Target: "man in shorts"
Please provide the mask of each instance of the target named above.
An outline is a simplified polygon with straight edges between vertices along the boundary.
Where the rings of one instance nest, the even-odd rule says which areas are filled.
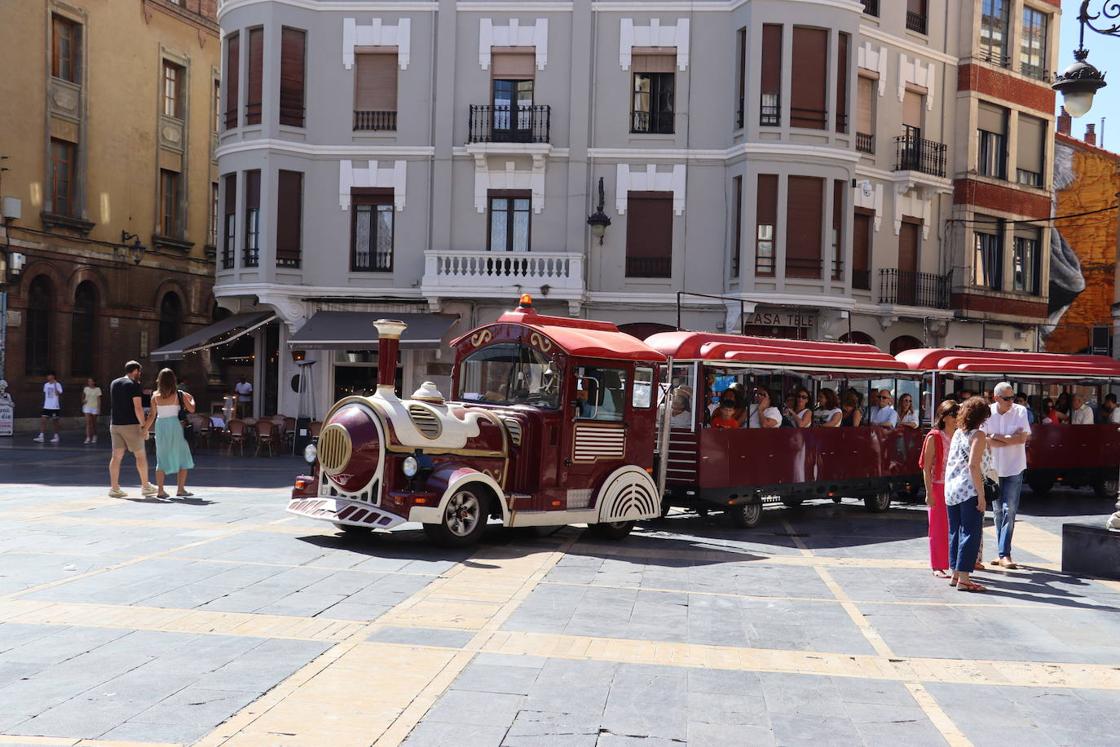
[[[112,453],[109,468],[111,485],[109,496],[115,498],[127,497],[119,483],[120,467],[126,451],[133,453],[141,483],[142,496],[149,497],[157,494],[157,488],[149,483],[145,446],[147,431],[143,425],[145,418],[141,402],[143,393],[139,381],[142,371],[141,365],[135,361],[129,361],[125,367],[125,375],[113,381],[110,387],[110,402]]]
[[[53,423],[54,434],[50,442],[57,444],[60,440],[59,432],[61,407],[60,400],[63,390],[61,383],[57,381],[56,374],[52,371],[47,374],[47,379],[43,386],[44,400],[41,415],[41,429],[34,441],[41,443],[45,441],[48,421]]]

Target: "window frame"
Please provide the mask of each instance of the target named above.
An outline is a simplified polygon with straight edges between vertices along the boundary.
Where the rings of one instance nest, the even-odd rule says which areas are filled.
[[[181,180],[182,174],[166,169],[159,169],[158,201],[159,207],[159,235],[176,239],[182,237],[182,224],[179,206],[180,202]]]
[[[71,376],[89,376],[94,374],[94,351],[97,347],[97,325],[98,291],[91,281],[87,280],[80,283],[75,290],[71,315]],[[87,292],[88,306],[82,297]]]
[[[236,224],[237,210],[237,176],[236,171],[223,175],[224,187],[223,233],[222,256],[222,269],[234,269],[236,260],[237,240]]]
[[[1012,257],[1012,290],[1035,296],[1039,295],[1039,284],[1041,240],[1040,233],[1036,229],[1033,237],[1018,235],[1013,236]]]
[[[51,212],[57,215],[77,218],[76,191],[75,179],[76,175],[77,144],[57,138],[50,138],[50,180]],[[63,151],[64,158],[60,157],[59,149]],[[64,190],[60,191],[60,185],[64,186]],[[64,203],[60,206],[60,197]]]
[[[1003,133],[993,132],[978,128],[977,173],[982,176],[1003,180],[1007,180],[1007,136]]]
[[[213,181],[210,185],[210,201],[208,219],[207,245],[216,248],[218,244],[218,224],[220,212],[219,195],[219,182]]]
[[[631,79],[631,107],[630,134],[675,134],[675,72],[655,72],[633,71]],[[644,77],[650,80],[648,92],[640,90],[638,85],[639,79]],[[641,129],[639,125],[640,114],[646,115],[646,129]],[[639,100],[644,99],[646,106],[645,110],[639,109]],[[662,108],[666,95],[668,99],[668,108]],[[668,91],[663,91],[668,80]]]
[[[532,251],[532,192],[519,190],[490,190],[487,194],[487,251],[496,254],[508,253],[517,254],[528,253]],[[506,248],[495,250],[493,244],[493,227],[494,205],[498,201],[506,201]],[[516,238],[515,233],[517,214],[523,211],[517,210],[514,203],[519,200],[523,200],[527,202],[525,213],[527,220],[526,226],[525,249],[515,249]]]
[[[981,58],[986,62],[1004,68],[1010,67],[1011,57],[1008,50],[1010,22],[1011,2],[1007,0],[981,0],[979,34],[977,48]],[[1002,5],[1002,16],[997,16],[989,13],[987,9],[993,4],[998,2]],[[996,45],[993,41],[993,37],[996,31],[1001,32],[1001,41]],[[998,20],[999,25],[993,25],[988,19]],[[997,49],[1001,52],[997,57],[993,54]],[[987,30],[987,38],[984,36]]]
[[[184,90],[186,86],[186,67],[164,57],[161,62],[161,112],[163,116],[178,120],[183,120],[185,111],[184,96]]]
[[[628,190],[627,195],[627,205],[626,218],[627,228],[624,259],[624,276],[627,282],[634,280],[671,280],[673,276],[673,264],[675,255],[673,193],[668,191],[644,191]],[[635,212],[640,212],[651,220],[654,213],[645,214],[645,210],[651,210],[648,204],[657,202],[659,208],[667,211],[669,222],[669,229],[665,234],[665,244],[656,246],[658,250],[667,248],[667,252],[659,254],[633,252],[632,248],[640,242],[641,236],[638,232],[643,224],[635,218]],[[664,272],[655,271],[655,263],[648,262],[645,270],[638,269],[641,260],[656,260],[664,268]],[[645,242],[641,245],[648,247],[653,242]],[[635,210],[640,202],[645,205]],[[666,217],[662,214],[658,219]],[[630,271],[633,263],[634,271]]]
[[[278,76],[279,80],[278,103],[278,123],[282,126],[305,129],[307,116],[306,100],[307,96],[307,30],[288,26],[282,26]],[[287,46],[287,40],[298,34],[300,44],[298,86],[294,78],[295,70],[287,70],[285,50]],[[298,93],[298,103],[294,100]]]
[[[995,232],[991,233],[974,229],[972,283],[974,287],[1000,292],[1003,288],[1003,262],[1005,223],[1003,219],[997,219],[995,226]],[[991,262],[986,261],[990,258]]]
[[[1051,15],[1043,11],[1028,5],[1024,5],[1020,23],[1019,54],[1019,70],[1022,75],[1044,81],[1047,77],[1047,71],[1045,67],[1048,55],[1047,50],[1050,35]],[[1041,22],[1037,25],[1041,30],[1041,40],[1040,47],[1037,51],[1037,65],[1035,59],[1034,48],[1027,46],[1031,36],[1027,30],[1036,28],[1034,23],[1027,24],[1032,18]]]
[[[81,60],[82,24],[77,21],[54,11],[51,15],[51,77],[78,85],[82,85],[81,74]],[[65,42],[67,47],[64,55],[62,46]],[[58,33],[63,29],[67,31],[66,35]]]
[[[260,202],[261,170],[245,170],[244,175],[245,183],[244,194],[245,206],[244,243],[242,249],[242,267],[258,267],[260,262]],[[256,193],[255,204],[250,204],[253,191],[249,187],[250,180],[256,178]]]
[[[734,229],[733,248],[730,270],[733,281],[738,281],[740,277],[742,264],[742,238],[743,216],[743,202],[744,196],[743,187],[744,175],[735,175],[733,179],[733,185],[732,194],[735,201],[733,231]]]
[[[278,268],[301,268],[302,258],[303,205],[305,194],[305,172],[279,168],[277,172],[277,199],[275,253],[274,261]],[[296,190],[294,207],[283,203],[285,186],[286,181],[295,181],[293,188]],[[285,221],[295,221],[294,240],[294,248],[291,241],[282,240],[282,230],[285,226]]]
[[[52,342],[52,305],[54,301],[54,284],[48,275],[41,274],[33,278],[28,287],[25,312],[26,317],[25,332],[25,374],[33,376],[45,375],[51,368]]]
[[[350,222],[350,257],[349,264],[351,272],[393,272],[395,261],[395,237],[396,221],[393,189],[377,188],[352,188],[351,193]],[[370,212],[370,241],[367,253],[369,257],[368,266],[362,267],[357,263],[357,220],[360,206],[372,208]],[[380,208],[387,208],[388,213],[392,218],[391,224],[390,249],[387,266],[377,266],[377,229],[380,224],[377,218],[380,213]]]

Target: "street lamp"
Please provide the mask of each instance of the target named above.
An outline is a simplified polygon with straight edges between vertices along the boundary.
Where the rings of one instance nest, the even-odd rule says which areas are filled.
[[[138,235],[122,230],[121,235],[121,240],[122,246],[120,247],[122,255],[131,258],[135,265],[139,265],[146,248],[140,241]],[[131,245],[128,244],[129,240],[133,242]]]
[[[1094,21],[1100,23],[1101,18],[1106,19],[1105,24],[1120,17],[1120,0],[1105,0],[1099,12],[1093,15],[1089,13],[1090,0],[1083,0],[1079,10],[1078,19],[1080,25],[1079,48],[1074,52],[1075,62],[1060,74],[1056,75],[1052,88],[1063,96],[1063,104],[1067,112],[1074,117],[1081,117],[1091,109],[1095,92],[1107,85],[1104,79],[1105,75],[1087,60],[1089,50],[1084,48],[1084,35],[1086,27],[1103,35],[1120,36],[1120,21],[1107,25],[1094,26]]]
[[[605,197],[604,192],[604,178],[600,176],[598,184],[598,205],[596,211],[587,218],[587,223],[590,227],[592,235],[597,238],[600,245],[602,245],[606,228],[611,225],[611,219],[604,212]]]

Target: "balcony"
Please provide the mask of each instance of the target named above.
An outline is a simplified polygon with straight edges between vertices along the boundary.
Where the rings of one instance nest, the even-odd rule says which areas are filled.
[[[921,34],[927,34],[927,14],[919,12],[908,11],[906,15],[906,28],[911,31],[914,31]]]
[[[949,309],[950,288],[947,276],[942,276],[930,273],[911,272],[890,268],[879,270],[880,280],[879,303],[890,305],[915,306],[938,309]]]
[[[626,278],[672,278],[672,257],[645,257],[627,256],[625,262]]]
[[[425,252],[425,270],[421,288],[425,295],[471,297],[505,298],[516,292],[529,292],[563,300],[578,299],[583,291],[583,254],[560,252],[493,252],[487,251],[434,250]]]
[[[856,150],[863,153],[874,154],[874,135],[872,134],[856,132]]]
[[[633,111],[631,115],[631,124],[630,133],[635,134],[674,134],[674,112],[663,110],[661,111]]]
[[[896,158],[894,171],[914,171],[936,177],[945,178],[946,174],[947,150],[946,144],[921,138],[920,131],[915,128],[907,127],[905,134],[895,138],[896,148]]]
[[[397,111],[358,110],[354,110],[353,131],[374,131],[391,132],[397,130]]]
[[[862,0],[863,10],[864,13],[871,16],[878,17],[879,15],[879,0]]]
[[[548,144],[550,140],[550,105],[471,105],[470,112],[468,143],[509,143]]]

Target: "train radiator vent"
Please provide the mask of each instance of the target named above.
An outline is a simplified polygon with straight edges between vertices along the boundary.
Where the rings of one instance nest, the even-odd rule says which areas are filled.
[[[514,446],[520,447],[522,442],[522,428],[521,424],[516,418],[506,417],[501,419],[506,427],[511,441]]]
[[[439,419],[433,411],[423,406],[414,404],[409,406],[408,411],[413,423],[423,436],[429,439],[434,440],[439,438],[442,432],[442,426]]]
[[[323,428],[320,434],[317,446],[318,457],[321,467],[326,474],[331,475],[337,474],[346,466],[350,459],[352,451],[352,444],[349,433],[343,425],[332,423]]]

